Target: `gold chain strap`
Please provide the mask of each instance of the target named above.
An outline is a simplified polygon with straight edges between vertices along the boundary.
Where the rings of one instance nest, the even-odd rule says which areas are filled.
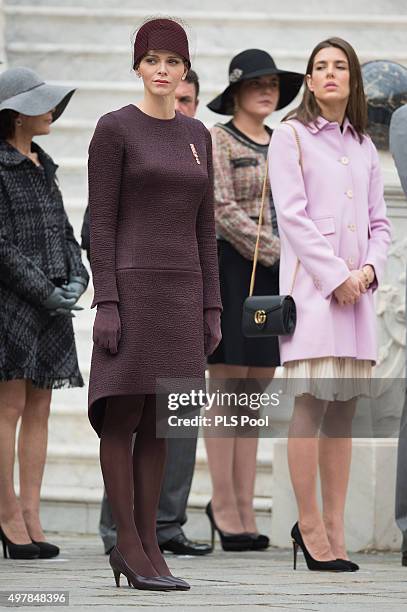
[[[268,154],[267,156],[265,166],[265,171],[262,192],[262,198],[259,216],[257,235],[253,260],[253,264],[249,292],[249,297],[252,297],[254,289],[258,256],[259,246],[261,231],[266,193],[268,173]],[[287,122],[284,124],[290,126],[294,133],[299,155],[299,162],[302,172],[303,170],[303,165],[302,154],[298,132],[293,125]],[[293,291],[296,278],[300,262],[298,258],[297,259],[291,289],[289,295],[291,295]]]

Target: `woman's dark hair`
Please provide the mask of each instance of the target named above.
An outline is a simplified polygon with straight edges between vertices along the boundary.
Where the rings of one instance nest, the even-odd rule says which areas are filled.
[[[348,60],[350,76],[350,93],[345,113],[354,128],[358,134],[361,141],[366,131],[367,121],[367,106],[363,84],[362,74],[359,61],[355,51],[351,45],[346,41],[338,37],[332,37],[321,42],[314,48],[308,61],[306,72],[307,76],[312,74],[315,57],[321,49],[332,47],[338,48],[344,52]],[[292,118],[296,119],[305,125],[315,121],[320,114],[321,110],[313,93],[309,89],[305,78],[304,80],[305,86],[302,100],[299,106],[290,112],[284,117],[283,121]]]
[[[241,82],[231,84],[228,94],[225,99],[224,106],[225,104],[225,110],[226,114],[230,115],[234,115],[236,108],[236,99],[239,94],[239,91],[242,85],[243,81],[239,81]]]
[[[7,109],[0,111],[0,140],[5,140],[9,139],[13,137],[15,132],[15,121],[19,113],[12,110]]]

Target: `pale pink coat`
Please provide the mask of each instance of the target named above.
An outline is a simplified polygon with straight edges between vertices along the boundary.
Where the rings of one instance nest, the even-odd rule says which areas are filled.
[[[293,336],[280,336],[281,362],[329,356],[373,360],[377,360],[376,318],[373,293],[383,277],[388,247],[391,241],[390,224],[386,216],[386,207],[383,195],[383,185],[378,154],[370,138],[365,136],[361,144],[353,127],[346,118],[342,133],[339,126],[320,117],[315,122],[306,126],[295,120],[289,121],[296,129],[300,139],[303,161],[303,174],[299,162],[299,153],[292,128],[282,123],[274,131],[269,150],[269,164],[271,187],[276,210],[281,241],[280,294],[290,292],[297,256],[300,262],[293,293],[297,308],[297,326]],[[334,289],[349,277],[350,270],[359,268],[365,264],[372,264],[377,279],[356,305],[339,306],[333,294]]]

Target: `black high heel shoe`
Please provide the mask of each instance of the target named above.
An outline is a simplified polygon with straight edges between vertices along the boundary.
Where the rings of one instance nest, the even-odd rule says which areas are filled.
[[[349,571],[357,571],[360,569],[358,564],[355,563],[349,560],[343,559],[338,559],[349,566]]]
[[[43,541],[38,541],[32,540],[34,544],[38,547],[40,551],[39,558],[53,558],[59,555],[60,551],[59,547],[50,543]]]
[[[313,558],[306,547],[299,529],[298,521],[293,527],[291,531],[291,535],[293,543],[293,548],[294,560],[293,567],[295,571],[296,569],[297,554],[299,546],[302,549],[308,569],[314,571],[336,571],[338,572],[351,571],[348,564],[343,560],[335,559],[327,561],[319,561]]]
[[[14,543],[8,539],[4,532],[0,526],[0,537],[2,541],[3,549],[3,555],[6,559],[8,555],[10,559],[34,559],[40,557],[40,548],[33,543],[27,544],[18,544]]]
[[[110,554],[109,560],[114,576],[117,587],[120,587],[120,575],[124,574],[128,581],[129,585],[131,585],[136,589],[144,590],[173,591],[176,589],[175,584],[170,584],[170,582],[159,577],[147,577],[137,574],[129,567],[124,558],[116,546],[115,546]]]
[[[217,532],[221,542],[222,549],[225,551],[244,551],[252,549],[253,541],[250,535],[246,532],[242,533],[234,534],[223,532],[218,528],[214,519],[211,503],[211,500],[206,507],[206,513],[210,522],[211,528],[211,542],[212,550],[214,549],[215,539],[215,529]]]
[[[263,550],[269,547],[269,539],[266,535],[255,533],[248,533],[252,540],[252,550]]]

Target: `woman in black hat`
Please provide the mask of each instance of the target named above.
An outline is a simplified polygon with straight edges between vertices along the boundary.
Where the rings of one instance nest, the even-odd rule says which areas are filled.
[[[82,387],[83,383],[77,360],[71,310],[88,285],[88,274],[81,260],[81,252],[64,209],[61,193],[55,180],[56,164],[32,139],[50,132],[51,123],[61,115],[75,90],[44,83],[34,71],[18,66],[0,74],[0,392],[0,535],[3,545],[3,554],[12,558],[50,558],[60,553],[58,547],[45,541],[39,517],[40,489],[46,456],[48,420],[52,389],[64,387]],[[13,482],[17,422],[21,419],[18,447],[20,493],[17,499]]]
[[[278,338],[250,339],[243,337],[241,330],[242,307],[249,290],[267,152],[272,130],[263,123],[275,110],[284,108],[297,96],[303,82],[303,75],[278,69],[269,53],[258,49],[248,49],[233,57],[229,69],[229,86],[207,106],[216,113],[234,116],[227,124],[218,123],[212,128],[215,186],[215,215],[217,231],[222,304],[222,340],[215,352],[208,358],[210,377],[217,385],[223,379],[231,391],[231,378],[246,381],[244,390],[249,391],[249,378],[258,390],[264,388],[273,378],[275,367],[280,365]],[[217,528],[224,550],[242,550],[266,548],[269,542],[267,537],[259,535],[256,527],[253,501],[258,437],[213,437],[207,430],[206,445],[213,488],[212,501],[206,506],[213,533]],[[266,210],[262,228],[255,288],[255,294],[278,294],[279,239],[273,203],[270,195],[270,207]]]

